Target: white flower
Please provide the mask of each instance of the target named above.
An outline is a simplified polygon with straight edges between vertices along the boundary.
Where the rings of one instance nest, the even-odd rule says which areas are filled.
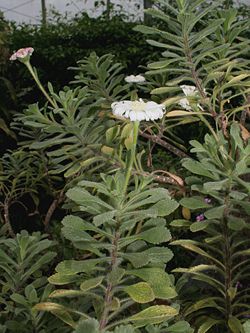
[[[10,58],[11,61],[17,60],[17,59],[21,60],[25,60],[26,57],[30,57],[34,51],[35,50],[31,47],[26,47],[28,48],[22,48],[15,52]]]
[[[184,93],[186,97],[191,96],[195,96],[198,92],[197,88],[195,86],[187,85],[182,85],[180,86]],[[192,109],[192,107],[191,107],[188,99],[186,98],[184,98],[180,100],[178,104],[183,108],[186,110],[191,111]]]
[[[194,96],[198,91],[196,87],[194,86],[186,85],[182,85],[180,86],[183,91],[186,97],[187,96]]]
[[[125,79],[126,82],[129,83],[141,83],[146,81],[144,77],[141,75],[129,75],[131,76],[127,76]]]
[[[140,121],[144,120],[148,121],[153,120],[160,119],[164,116],[165,106],[152,101],[146,102],[145,102],[141,99],[140,99],[136,101],[128,101],[128,100],[117,102],[112,103],[111,107],[114,115],[126,118],[128,118],[132,121]]]

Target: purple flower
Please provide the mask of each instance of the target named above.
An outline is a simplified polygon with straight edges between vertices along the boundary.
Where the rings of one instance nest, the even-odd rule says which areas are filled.
[[[200,215],[196,216],[196,221],[199,222],[203,221],[205,218],[204,214],[198,214]]]
[[[204,197],[204,202],[208,204],[212,203],[211,202],[211,199],[207,197],[205,199]]]
[[[237,288],[238,289],[243,287],[243,286],[238,280],[235,286],[235,288]]]

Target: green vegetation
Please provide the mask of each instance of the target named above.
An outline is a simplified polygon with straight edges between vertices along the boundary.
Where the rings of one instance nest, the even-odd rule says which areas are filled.
[[[0,89],[5,92],[0,101],[1,118],[0,133],[6,142],[0,158],[0,202],[2,227],[0,231],[0,333],[20,332],[47,333],[51,332],[100,333],[249,333],[250,321],[249,254],[249,223],[250,117],[249,24],[247,8],[234,9],[228,1],[180,0],[173,1],[157,0],[153,8],[147,8],[145,24],[125,23],[120,16],[92,19],[84,15],[69,21],[58,18],[58,22],[41,27],[24,26],[17,28],[2,20],[0,25],[1,71]],[[16,49],[27,47],[18,51],[8,60],[9,49]]]

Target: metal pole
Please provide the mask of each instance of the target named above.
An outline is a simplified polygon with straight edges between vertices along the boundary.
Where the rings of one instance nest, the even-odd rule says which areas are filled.
[[[153,0],[144,0],[143,2],[144,6],[144,10],[150,8],[152,8],[153,4]],[[151,17],[149,15],[145,14],[144,15],[144,21],[146,24],[150,24],[151,20]]]
[[[47,14],[46,5],[45,1],[47,0],[41,0],[42,17],[42,26],[45,27],[46,27],[47,21]]]
[[[106,17],[109,21],[110,17],[111,4],[111,0],[107,0],[106,9]]]

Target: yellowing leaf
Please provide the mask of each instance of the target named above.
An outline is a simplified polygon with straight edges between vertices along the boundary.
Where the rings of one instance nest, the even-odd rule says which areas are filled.
[[[63,289],[59,289],[54,291],[49,295],[50,298],[67,297],[72,297],[76,296],[83,295],[83,292],[82,292],[78,290]]]
[[[175,111],[171,111],[166,114],[166,117],[171,117],[184,116],[188,116],[196,113],[194,112],[179,110],[173,110]]]
[[[144,326],[150,323],[151,324],[155,324],[160,323],[177,315],[178,314],[178,310],[172,307],[164,305],[155,305],[157,306],[152,306],[136,314],[129,318],[128,319],[133,322],[138,327]]]
[[[186,220],[190,220],[191,218],[191,213],[189,208],[183,207],[182,208],[182,215]]]
[[[153,291],[149,284],[145,282],[139,282],[139,283],[129,286],[125,288],[124,289],[135,302],[140,303],[147,303],[153,301],[155,298],[154,292]]]
[[[101,152],[104,154],[109,155],[113,155],[114,151],[114,149],[110,147],[104,145],[103,147],[102,145]]]

